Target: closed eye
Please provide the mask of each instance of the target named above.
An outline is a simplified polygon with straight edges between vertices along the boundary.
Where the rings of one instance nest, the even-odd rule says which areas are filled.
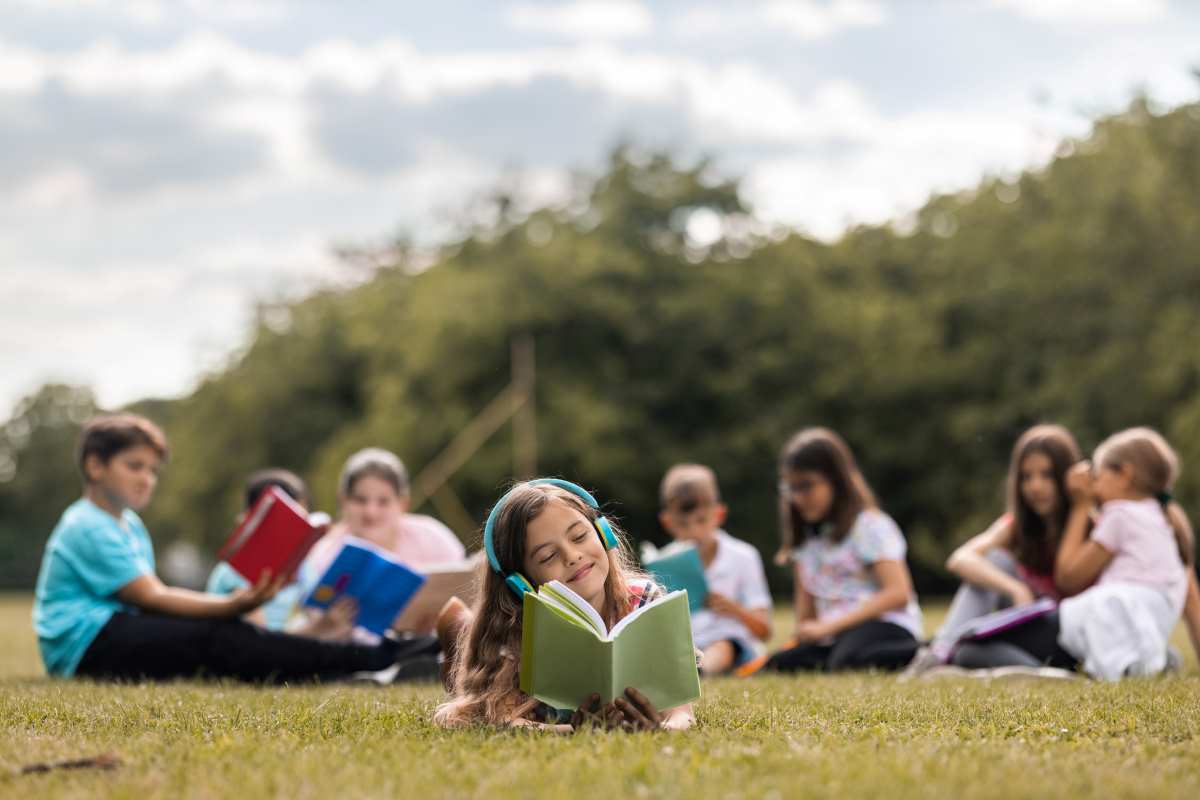
[[[538,564],[546,564],[550,562],[555,556],[556,552],[552,547],[545,552],[548,554],[538,560]]]

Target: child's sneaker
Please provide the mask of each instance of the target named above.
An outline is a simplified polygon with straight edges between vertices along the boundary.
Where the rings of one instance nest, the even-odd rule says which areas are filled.
[[[934,668],[945,666],[945,661],[930,645],[922,645],[916,652],[913,658],[899,676],[899,681],[906,682],[922,676]]]

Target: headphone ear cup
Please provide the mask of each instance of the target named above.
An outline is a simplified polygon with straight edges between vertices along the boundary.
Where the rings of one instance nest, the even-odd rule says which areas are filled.
[[[600,536],[602,542],[606,550],[610,550],[618,547],[619,541],[605,516],[600,516],[593,522]]]
[[[512,573],[504,579],[509,588],[516,594],[518,598],[522,598],[524,593],[535,591],[532,585],[521,573]]]

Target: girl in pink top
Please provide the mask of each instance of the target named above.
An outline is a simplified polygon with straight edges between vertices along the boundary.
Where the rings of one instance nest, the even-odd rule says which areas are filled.
[[[311,587],[321,576],[340,550],[348,536],[364,539],[390,552],[398,559],[414,569],[463,561],[466,552],[460,540],[443,524],[432,517],[409,513],[410,497],[408,473],[400,459],[393,453],[380,448],[367,448],[352,455],[345,464],[340,477],[338,494],[341,518],[327,535],[320,540],[306,560],[300,578]],[[434,622],[431,618],[421,631],[432,630]]]

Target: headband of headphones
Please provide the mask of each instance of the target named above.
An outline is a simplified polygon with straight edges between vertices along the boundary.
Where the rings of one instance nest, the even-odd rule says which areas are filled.
[[[582,499],[588,506],[600,512],[599,504],[589,492],[576,484],[564,480],[552,478],[539,478],[517,485],[504,494],[492,508],[484,528],[484,548],[491,568],[496,574],[503,575],[506,583],[519,598],[527,591],[533,591],[533,584],[519,572],[506,574],[502,568],[494,546],[494,526],[501,510],[511,494],[517,489],[527,485],[551,485],[567,491]],[[603,514],[599,514],[593,523],[606,550],[612,549],[618,546],[619,542],[610,524]]]

